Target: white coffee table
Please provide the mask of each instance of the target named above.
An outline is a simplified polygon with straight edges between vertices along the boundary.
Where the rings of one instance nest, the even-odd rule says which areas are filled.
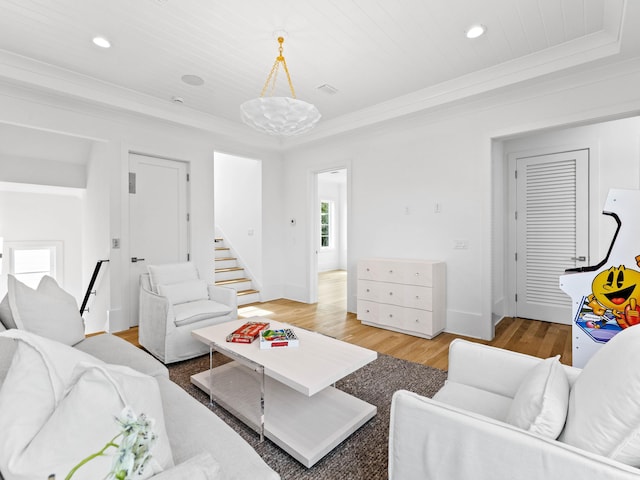
[[[376,352],[297,327],[260,317],[253,317],[194,330],[191,335],[210,346],[211,365],[215,351],[235,360],[192,376],[191,382],[208,393],[211,399],[258,432],[271,440],[307,467],[311,467],[340,443],[377,414],[377,407],[333,387],[335,382],[376,359]],[[261,350],[258,339],[250,344],[226,343],[226,335],[250,320],[270,321],[271,328],[293,328],[299,339],[299,346]]]

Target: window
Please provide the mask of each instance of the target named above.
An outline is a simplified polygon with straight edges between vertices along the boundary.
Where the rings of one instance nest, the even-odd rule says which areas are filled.
[[[13,274],[19,281],[35,289],[43,276],[48,275],[60,281],[58,267],[61,263],[61,259],[58,258],[62,251],[62,242],[5,242],[9,252],[9,262],[10,264],[9,273]]]
[[[324,248],[332,247],[330,237],[331,229],[331,220],[332,222],[331,213],[332,207],[331,202],[325,201],[320,201],[320,227],[321,229],[320,246]]]

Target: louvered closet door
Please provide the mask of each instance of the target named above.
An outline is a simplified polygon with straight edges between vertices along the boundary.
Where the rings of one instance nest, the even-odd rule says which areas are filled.
[[[559,289],[559,277],[568,268],[588,265],[588,193],[589,189],[588,166],[588,150],[574,151],[517,159],[517,198],[516,242],[517,248],[517,295],[516,306],[517,316],[521,317],[567,324],[571,324],[571,299]]]

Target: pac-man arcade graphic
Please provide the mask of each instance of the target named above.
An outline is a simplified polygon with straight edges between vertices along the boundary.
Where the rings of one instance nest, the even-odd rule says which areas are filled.
[[[609,193],[602,214],[612,216],[618,225],[605,259],[595,265],[568,270],[560,278],[560,288],[572,298],[573,321],[572,330],[573,365],[582,368],[594,353],[617,333],[640,323],[640,190],[611,189]]]

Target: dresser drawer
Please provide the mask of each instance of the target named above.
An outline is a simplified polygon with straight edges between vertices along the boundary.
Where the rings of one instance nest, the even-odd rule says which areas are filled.
[[[441,329],[435,332],[433,328],[433,315],[431,311],[403,307],[361,300],[357,301],[357,318],[363,322],[372,325],[397,331],[404,333],[417,335],[426,338],[431,338],[438,333]]]
[[[376,302],[401,306],[431,310],[432,308],[432,288],[426,287],[407,285],[385,282],[377,282],[369,280],[359,280],[358,287],[357,298]]]
[[[404,312],[402,320],[400,323],[400,327],[404,330],[423,334],[430,336],[438,332],[433,332],[433,321],[432,312],[430,311],[415,309],[406,308]]]
[[[433,265],[429,262],[390,260],[364,260],[358,263],[358,279],[364,279],[385,282],[407,284],[425,286],[432,286],[433,282],[433,277],[432,273]]]
[[[433,308],[433,289],[430,287],[405,285],[403,291],[403,305],[412,308],[427,310],[431,311]]]
[[[379,304],[375,302],[372,302],[364,300],[357,300],[357,319],[365,322],[379,324],[378,316],[378,312]]]
[[[398,305],[403,305],[406,294],[405,290],[406,286],[401,284],[397,284],[385,282],[378,282],[370,280],[360,280],[358,283],[358,290],[357,295],[359,299],[362,299],[382,303]]]
[[[378,280],[379,274],[380,262],[373,260],[363,260],[358,263],[358,279],[373,280]]]

